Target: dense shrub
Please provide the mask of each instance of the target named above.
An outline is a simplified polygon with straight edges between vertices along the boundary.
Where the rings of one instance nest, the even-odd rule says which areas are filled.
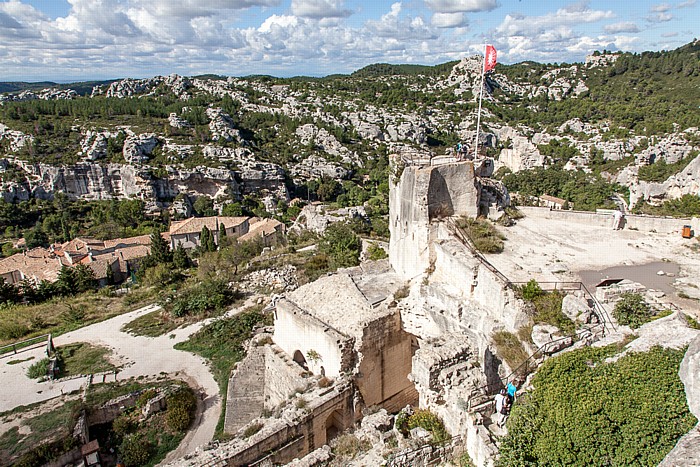
[[[532,279],[526,283],[520,290],[524,300],[533,301],[538,297],[544,294],[544,292],[539,285],[535,279]]]
[[[114,420],[112,424],[112,430],[118,438],[123,439],[127,435],[133,432],[136,428],[136,424],[130,415],[126,414],[122,414]]]
[[[533,317],[534,322],[553,325],[566,332],[572,333],[575,329],[575,323],[569,318],[563,314],[562,309],[563,295],[558,291],[552,291],[554,292],[544,293],[536,297],[533,301],[535,308],[535,314]]]
[[[499,253],[503,251],[505,238],[488,220],[482,219],[475,219],[463,218],[458,221],[458,225],[472,241],[476,249],[484,253]]]
[[[127,467],[139,467],[145,465],[151,457],[152,446],[147,440],[137,434],[132,434],[124,437],[124,438],[119,448],[122,460]]]
[[[451,438],[445,427],[443,421],[435,414],[426,409],[418,409],[407,419],[407,428],[410,430],[419,427],[424,429],[432,434],[432,440],[436,442],[441,442]]]
[[[613,315],[620,324],[627,325],[635,329],[650,320],[653,312],[649,304],[645,302],[643,297],[639,294],[635,293],[624,293],[615,305],[613,311]]]
[[[359,265],[359,257],[361,250],[362,243],[360,237],[355,234],[349,225],[338,223],[329,225],[319,243],[318,248],[319,252],[326,255],[330,261],[330,266],[334,269]]]
[[[224,281],[216,280],[210,280],[186,289],[170,303],[165,303],[173,316],[178,317],[201,314],[207,311],[218,311],[230,304],[235,300],[236,294]]]
[[[47,373],[47,369],[49,364],[49,358],[45,358],[31,365],[27,370],[27,376],[31,379],[39,379],[45,377]]]
[[[514,405],[508,424],[508,433],[501,442],[499,466],[565,465],[570,466],[640,466],[657,465],[676,443],[679,437],[689,431],[697,421],[688,411],[684,389],[678,375],[678,368],[685,352],[657,347],[648,352],[627,355],[614,362],[606,363],[605,359],[616,352],[615,346],[604,348],[587,348],[570,352],[546,361],[533,379],[533,390]]]
[[[185,431],[189,426],[192,421],[196,404],[196,400],[192,390],[188,387],[183,387],[173,394],[166,398],[166,404],[167,408],[166,417],[166,423],[169,428],[174,431],[179,432]]]

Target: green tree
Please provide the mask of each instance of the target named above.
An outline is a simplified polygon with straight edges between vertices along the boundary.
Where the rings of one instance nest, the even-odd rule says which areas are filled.
[[[173,263],[176,268],[181,269],[185,269],[190,267],[190,260],[183,246],[179,243],[177,247],[173,253]]]
[[[218,245],[221,246],[226,243],[227,239],[226,228],[223,222],[222,221],[219,225],[218,240]]]
[[[58,274],[57,280],[55,284],[57,293],[63,296],[68,296],[73,294],[76,289],[76,282],[75,269],[64,265],[61,268]]]
[[[75,286],[74,293],[80,293],[97,289],[98,284],[93,270],[84,264],[79,264],[73,267],[73,278]]]
[[[214,203],[212,199],[207,196],[199,196],[193,204],[193,208],[198,217],[216,216],[217,213],[214,209]]]
[[[214,238],[211,232],[206,225],[202,227],[200,234],[200,239],[199,252],[211,252],[216,251],[216,245],[214,241]]]
[[[25,237],[26,247],[30,249],[37,247],[47,247],[49,243],[48,237],[42,228],[39,225],[25,233]]]
[[[241,203],[236,202],[232,203],[227,203],[222,209],[222,215],[230,217],[239,217],[244,215],[243,208]]]
[[[150,251],[150,255],[154,264],[167,263],[172,262],[172,253],[169,245],[162,236],[159,230],[155,229],[150,236],[151,245]]]
[[[319,252],[328,256],[331,260],[331,264],[334,268],[355,266],[359,264],[359,256],[361,251],[362,243],[360,237],[355,234],[348,224],[334,223],[327,228],[319,244]]]

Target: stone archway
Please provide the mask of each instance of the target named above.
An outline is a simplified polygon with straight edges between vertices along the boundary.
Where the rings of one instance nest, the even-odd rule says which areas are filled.
[[[293,355],[293,361],[300,365],[300,366],[306,370],[308,370],[308,367],[307,362],[303,354],[300,350],[296,350]]]
[[[334,410],[329,416],[326,421],[326,444],[343,432],[345,428],[344,419],[342,413],[338,410]]]

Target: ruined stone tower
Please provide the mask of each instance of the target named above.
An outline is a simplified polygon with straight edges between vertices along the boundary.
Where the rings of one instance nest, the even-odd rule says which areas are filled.
[[[431,226],[431,220],[451,216],[468,216],[475,217],[478,213],[480,197],[480,185],[475,174],[474,164],[470,161],[463,161],[423,166],[415,165],[406,166],[398,178],[392,177],[392,188],[390,194],[390,231],[391,235],[389,257],[394,270],[406,279],[410,279],[423,273],[429,268],[432,261],[430,245],[435,239],[435,225]]]

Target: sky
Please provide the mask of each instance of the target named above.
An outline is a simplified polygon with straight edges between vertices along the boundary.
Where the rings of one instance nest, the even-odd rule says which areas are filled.
[[[594,50],[631,51],[670,50],[692,41],[700,30],[700,0],[651,1],[647,0],[570,1],[552,0],[117,0],[0,0],[0,81],[70,81],[132,77],[139,78],[176,73],[188,76],[207,73],[234,76],[265,74],[281,77],[302,75],[315,76],[351,72],[373,63],[407,63],[433,65],[480,53],[488,43],[497,47],[499,63],[510,64],[528,60],[550,63],[581,62]]]

